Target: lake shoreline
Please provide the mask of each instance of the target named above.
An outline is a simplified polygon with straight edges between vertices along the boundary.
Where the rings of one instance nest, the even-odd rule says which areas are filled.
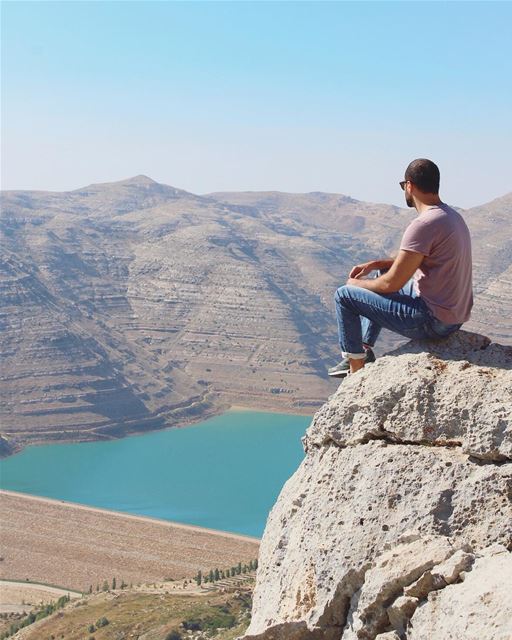
[[[137,521],[173,523],[190,532],[199,529],[236,539],[260,539],[267,516],[282,486],[303,460],[304,452],[301,439],[310,423],[310,416],[242,410],[238,406],[200,423],[193,429],[180,428],[170,429],[102,442],[74,443],[63,446],[30,446],[21,454],[0,462],[0,490],[38,497],[48,504],[67,504],[98,513],[119,512]],[[261,475],[262,460],[266,465],[266,473]]]
[[[299,408],[271,406],[257,407],[246,405],[232,404],[230,405],[214,406],[209,410],[189,417],[185,416],[176,424],[166,426],[159,428],[135,429],[120,433],[115,436],[85,430],[75,437],[49,438],[35,439],[29,442],[17,440],[15,435],[6,436],[0,432],[0,438],[5,441],[12,440],[13,450],[7,451],[0,446],[0,460],[6,459],[18,454],[29,447],[59,444],[73,444],[116,440],[120,440],[134,436],[138,436],[175,429],[181,429],[193,426],[212,418],[220,416],[228,412],[238,411],[245,412],[263,412],[274,413],[282,415],[313,416],[316,410],[312,413],[311,408]]]
[[[243,540],[247,540],[258,543],[260,542],[260,538],[252,536],[203,527],[195,525],[191,525],[161,518],[139,515],[126,512],[96,507],[70,501],[56,499],[38,495],[4,489],[0,488],[0,496],[5,495],[11,495],[17,498],[23,498],[35,500],[40,502],[90,511],[111,516],[120,517],[145,522],[169,525],[192,532],[197,532],[220,536],[227,538]]]
[[[57,585],[63,588],[84,592],[116,577],[119,586],[123,580],[129,584],[164,582],[193,578],[199,570],[206,572],[216,567],[223,568],[247,563],[258,558],[260,539],[254,537],[104,509],[7,490],[0,490],[0,516],[2,543],[2,561],[0,565],[0,579],[20,582],[27,581]]]

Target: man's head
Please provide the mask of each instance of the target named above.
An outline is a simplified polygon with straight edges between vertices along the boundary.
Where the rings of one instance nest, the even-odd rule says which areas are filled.
[[[415,191],[421,194],[428,194],[437,195],[439,191],[440,177],[439,167],[430,160],[421,158],[412,161],[408,166],[405,172],[404,179],[400,184],[405,192],[406,202],[409,207],[415,207],[413,196]],[[407,183],[410,184],[409,188]]]

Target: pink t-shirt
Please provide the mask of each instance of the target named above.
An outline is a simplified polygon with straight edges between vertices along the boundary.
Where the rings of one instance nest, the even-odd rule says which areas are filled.
[[[436,318],[442,322],[450,324],[465,323],[470,317],[471,309],[473,305],[471,240],[469,230],[462,216],[448,205],[442,203],[422,213],[409,224],[402,238],[400,249],[417,252],[424,255],[424,259],[414,275],[416,291],[425,302]]]

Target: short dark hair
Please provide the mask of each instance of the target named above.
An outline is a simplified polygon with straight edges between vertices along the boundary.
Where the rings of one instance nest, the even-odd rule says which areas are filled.
[[[424,193],[429,193],[438,194],[440,181],[440,173],[439,169],[435,163],[428,159],[420,158],[412,161],[408,166],[405,172],[405,179],[411,181],[418,189]]]

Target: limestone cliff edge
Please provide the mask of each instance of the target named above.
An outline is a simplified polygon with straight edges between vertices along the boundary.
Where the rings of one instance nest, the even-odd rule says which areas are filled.
[[[512,579],[511,501],[512,497],[512,348],[496,344],[478,334],[460,331],[442,342],[414,341],[381,358],[361,372],[345,380],[314,417],[304,437],[305,459],[284,487],[267,520],[261,546],[251,623],[244,640],[445,640],[452,639],[504,640],[512,638],[512,604],[508,593]]]

